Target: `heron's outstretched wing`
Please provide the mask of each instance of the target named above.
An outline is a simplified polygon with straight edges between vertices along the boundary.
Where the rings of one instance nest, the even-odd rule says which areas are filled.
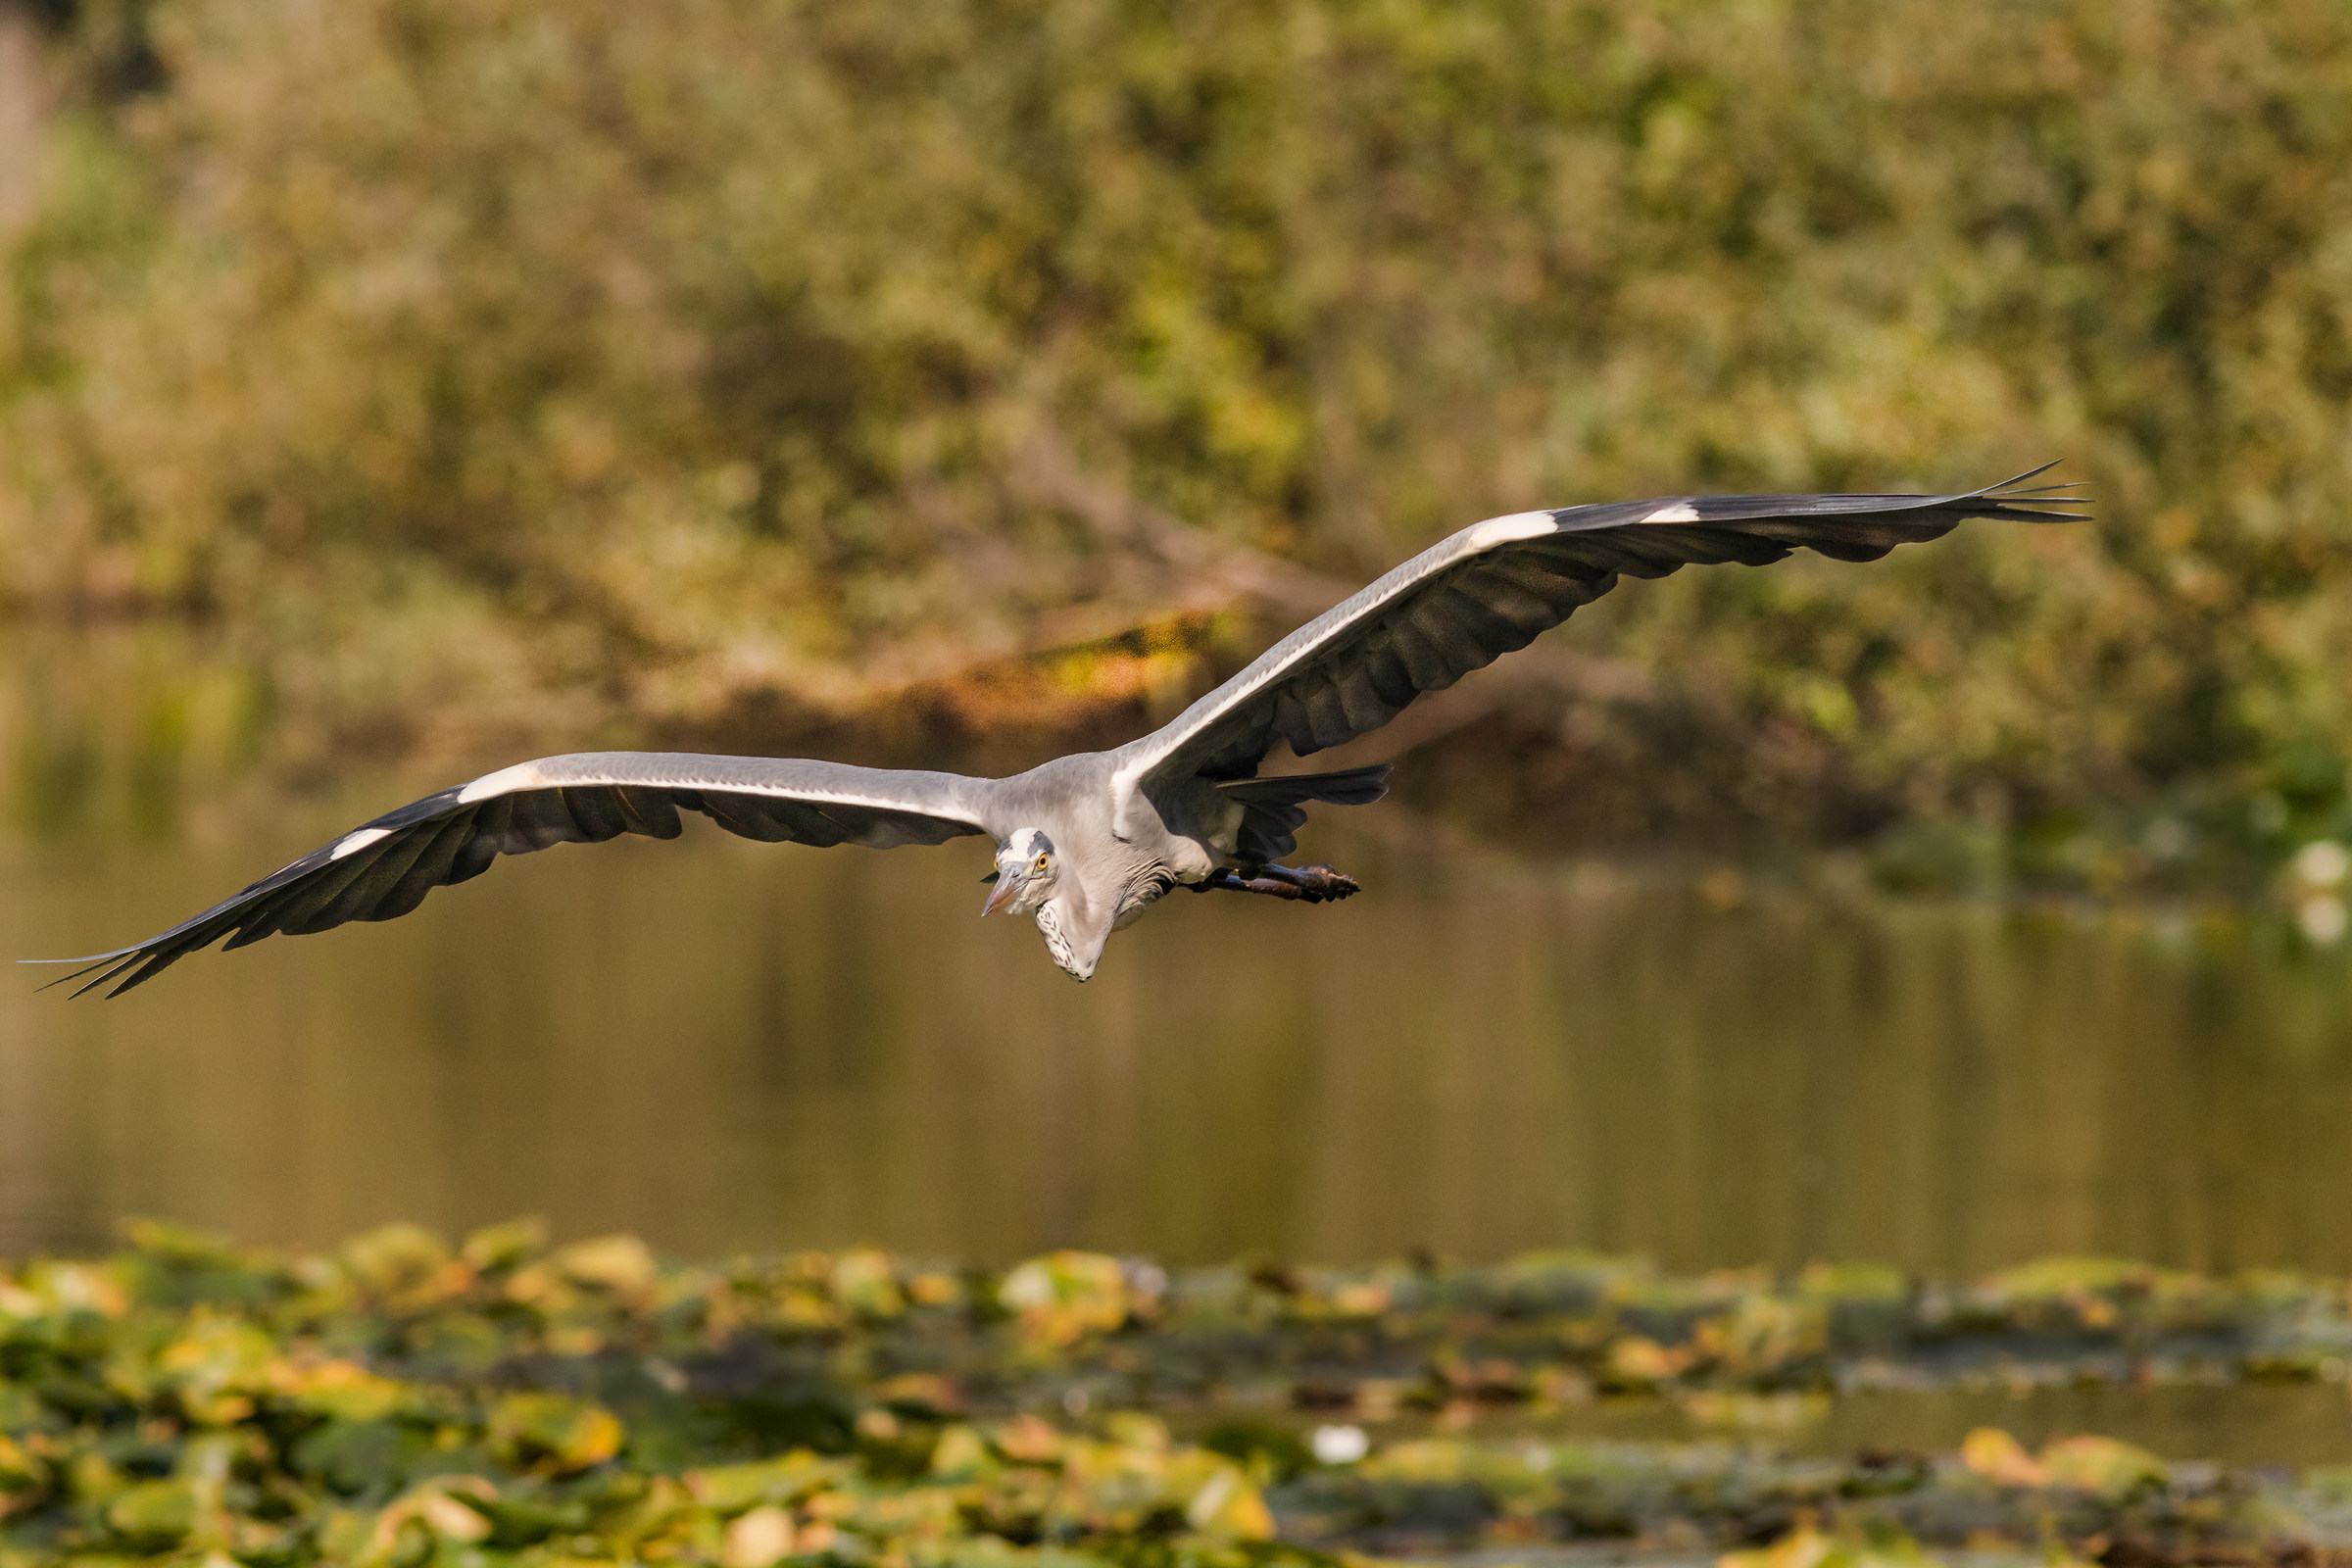
[[[497,856],[528,853],[565,842],[601,842],[629,832],[666,839],[680,834],[680,809],[700,811],[732,833],[760,841],[887,848],[989,832],[982,818],[989,781],[937,772],[879,770],[814,760],[649,753],[588,753],[550,758],[514,766],[429,796],[363,825],[179,925],[133,947],[63,961],[85,964],[66,980],[93,976],[74,995],[116,980],[115,996],[225,935],[232,949],[277,933],[309,935],[353,920],[386,920],[413,910],[432,887],[462,882],[487,869]]]
[[[2023,486],[2053,465],[2003,484],[1960,495],[1825,495],[1676,497],[1527,513],[1482,521],[1446,538],[1297,630],[1160,730],[1121,750],[1112,787],[1121,816],[1134,792],[1153,778],[1183,771],[1217,779],[1249,777],[1277,739],[1301,756],[1340,744],[1386,723],[1422,692],[1439,690],[1526,643],[1614,587],[1620,576],[1660,577],[1687,564],[1776,562],[1801,546],[1842,561],[1877,560],[1901,543],[1936,539],[1969,516],[2056,522],[2081,519],[2071,485]]]

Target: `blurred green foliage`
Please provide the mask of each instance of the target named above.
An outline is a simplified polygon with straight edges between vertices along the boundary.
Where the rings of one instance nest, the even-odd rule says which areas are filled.
[[[858,1284],[894,1270],[878,1253],[800,1260],[779,1274],[659,1268],[640,1243],[617,1236],[549,1251],[539,1226],[493,1226],[455,1248],[416,1226],[391,1224],[328,1254],[295,1258],[239,1250],[182,1227],[134,1221],[128,1250],[101,1263],[42,1261],[0,1277],[0,1563],[231,1560],[256,1565],[660,1561],[760,1568],[780,1560],[914,1565],[988,1563],[1152,1568],[1273,1568],[1332,1561],[1271,1542],[1273,1522],[1256,1483],[1231,1458],[1171,1442],[1164,1424],[1140,1412],[1113,1416],[1093,1433],[1062,1433],[1031,1414],[976,1426],[859,1372],[862,1313],[904,1316],[906,1301],[877,1302]],[[961,1295],[954,1278],[908,1271],[908,1289]],[[916,1307],[937,1323],[961,1321],[934,1292]]]
[[[289,746],[396,748],[710,727],[762,702],[851,711],[906,682],[1033,646],[1040,617],[1085,606],[1135,625],[1181,596],[1082,493],[1152,504],[1216,535],[1359,580],[1468,520],[1535,505],[1697,490],[1964,487],[2062,455],[2095,483],[2101,520],[2073,530],[1978,529],[1865,569],[1812,561],[1631,586],[1561,635],[1655,672],[1644,691],[1568,700],[1524,786],[1584,788],[1614,831],[1712,821],[1849,840],[1897,823],[1896,879],[2001,874],[2111,884],[2344,830],[2352,561],[2352,14],[2327,0],[1641,5],[1604,0],[864,5],[692,0],[653,9],[596,0],[162,0],[87,7],[51,41],[62,88],[39,213],[12,241],[0,303],[0,591],[22,608],[172,612],[217,623],[270,689]]]
[[[1063,1251],[1000,1271],[928,1265],[873,1250],[666,1264],[625,1235],[550,1248],[544,1226],[510,1222],[452,1245],[416,1225],[391,1224],[320,1254],[251,1250],[174,1224],[135,1220],[111,1258],[38,1260],[0,1272],[0,1564],[233,1561],[259,1568],[655,1562],[759,1568],[783,1560],[904,1568],[994,1563],[1081,1568],[1339,1568],[1350,1553],[1603,1537],[1729,1544],[1786,1537],[1773,1555],[1728,1559],[1731,1568],[1818,1568],[1833,1551],[1886,1568],[1925,1568],[1916,1540],[2014,1550],[2064,1541],[2138,1541],[2135,1563],[2303,1561],[2352,1529],[2342,1473],[2250,1475],[2165,1459],[2108,1437],[2064,1436],[2033,1451],[1997,1427],[1973,1430],[1956,1455],[1867,1450],[1849,1462],[1776,1453],[1757,1422],[1701,1414],[1747,1441],[1666,1446],[1591,1441],[1548,1431],[1563,1385],[1528,1386],[1501,1356],[1456,1386],[1436,1422],[1328,1396],[1333,1376],[1423,1370],[1441,1389],[1484,1338],[1594,1364],[1625,1319],[1685,1320],[1700,1375],[1740,1381],[1768,1368],[1732,1362],[1723,1324],[1764,1322],[1806,1300],[1842,1352],[1855,1348],[1845,1310],[1895,1307],[1923,1294],[1886,1269],[1816,1267],[1789,1281],[1725,1274],[1674,1281],[1590,1254],[1544,1254],[1489,1269],[1190,1270]],[[2259,1322],[2342,1348],[2343,1283],[2278,1276],[2218,1281],[2105,1260],[2052,1260],[1949,1295],[1977,1315],[1936,1344],[1894,1348],[1914,1395],[1940,1379],[2073,1375],[2059,1359],[2135,1334],[2157,1369],[2183,1364],[2141,1332],[2164,1324],[2193,1358],[2224,1332]],[[1474,1439],[1466,1399],[1512,1406],[1511,1425]],[[1971,1334],[2010,1352],[1967,1370],[1949,1352]],[[1172,1436],[1169,1420],[1215,1414],[1199,1445]],[[1282,1396],[1268,1371],[1319,1371]]]

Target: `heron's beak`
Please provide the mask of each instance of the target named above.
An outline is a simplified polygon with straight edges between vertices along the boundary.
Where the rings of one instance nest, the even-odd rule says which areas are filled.
[[[1011,902],[1025,883],[1026,878],[1000,876],[996,878],[985,903],[982,912],[983,917],[998,911],[1002,907]]]

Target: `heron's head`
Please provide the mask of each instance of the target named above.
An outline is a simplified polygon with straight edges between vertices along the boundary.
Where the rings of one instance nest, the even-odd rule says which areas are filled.
[[[1054,844],[1041,829],[1015,829],[999,849],[996,869],[987,880],[994,884],[982,910],[984,916],[1004,909],[1017,914],[1032,912],[1051,897],[1058,881],[1060,865]]]

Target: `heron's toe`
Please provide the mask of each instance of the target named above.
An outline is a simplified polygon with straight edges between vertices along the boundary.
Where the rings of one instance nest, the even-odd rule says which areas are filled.
[[[1337,871],[1326,863],[1302,868],[1302,875],[1307,878],[1309,889],[1321,899],[1334,902],[1345,899],[1361,891],[1360,884],[1351,876]]]

